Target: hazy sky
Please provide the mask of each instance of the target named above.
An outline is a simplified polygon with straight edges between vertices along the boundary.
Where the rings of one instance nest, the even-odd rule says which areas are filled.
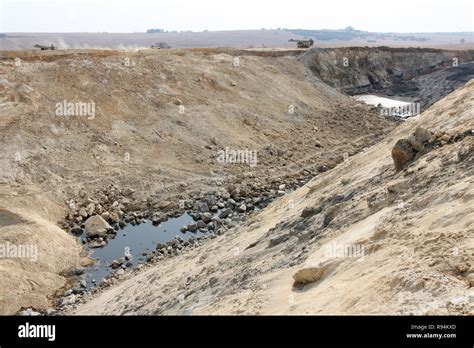
[[[473,18],[474,0],[324,0],[199,0],[136,0],[132,1],[114,0],[59,0],[53,1],[31,0],[27,1],[15,0],[0,0],[0,32],[142,32],[150,28],[163,28],[167,30],[225,30],[275,28],[336,29],[352,26],[360,30],[391,32],[429,32],[474,31]]]

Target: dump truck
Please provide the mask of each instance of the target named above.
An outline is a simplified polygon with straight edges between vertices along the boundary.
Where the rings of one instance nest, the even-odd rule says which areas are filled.
[[[309,48],[313,46],[314,45],[314,41],[313,39],[305,40],[298,40],[290,39],[289,42],[296,42],[298,48]]]
[[[50,46],[46,46],[37,44],[33,46],[36,48],[40,48],[42,50],[55,50],[58,48],[52,44]]]

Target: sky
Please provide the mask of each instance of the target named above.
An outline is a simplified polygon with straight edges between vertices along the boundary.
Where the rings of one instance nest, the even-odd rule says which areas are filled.
[[[474,0],[326,0],[151,0],[28,0],[0,0],[0,32],[143,32],[151,28],[162,28],[166,30],[190,30],[194,31],[211,30],[234,30],[270,28],[339,29],[351,26],[357,29],[375,32],[447,32],[474,31]]]

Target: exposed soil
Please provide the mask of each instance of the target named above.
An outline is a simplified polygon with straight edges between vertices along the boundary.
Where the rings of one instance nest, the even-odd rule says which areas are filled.
[[[32,235],[19,224],[2,228],[0,236],[4,242],[8,228],[12,242],[22,233],[30,241],[49,231],[51,235],[41,238],[40,252],[41,268],[15,260],[1,260],[4,280],[28,266],[28,276],[19,276],[18,282],[2,281],[1,313],[12,313],[23,307],[48,308],[53,290],[66,286],[66,279],[58,274],[86,264],[70,254],[78,254],[80,246],[75,239],[57,226],[68,214],[70,201],[75,200],[79,204],[97,202],[108,208],[114,201],[101,201],[102,195],[110,196],[114,184],[119,196],[129,188],[135,191],[124,209],[128,212],[139,212],[146,208],[153,213],[162,213],[158,203],[172,199],[176,203],[229,182],[245,184],[245,178],[258,178],[262,184],[276,189],[290,177],[299,177],[305,169],[306,177],[317,174],[320,166],[327,170],[342,161],[344,153],[354,153],[374,143],[395,126],[394,122],[380,117],[376,111],[345,96],[321,83],[311,84],[305,81],[305,69],[294,56],[273,57],[268,54],[239,56],[240,52],[204,49],[131,52],[98,51],[22,53],[20,66],[15,66],[14,54],[5,53],[0,68],[2,99],[1,137],[2,147],[0,180],[1,208],[19,215],[30,225],[37,215]],[[218,152],[226,148],[255,150],[258,154],[258,165],[252,169],[248,164],[222,165],[216,160]],[[65,100],[75,102],[95,102],[95,119],[84,116],[65,117],[55,115],[55,105]],[[40,284],[45,290],[43,294],[32,293],[26,278]],[[64,243],[64,252],[49,248],[55,235]],[[184,114],[180,113],[180,105],[185,108]],[[54,275],[55,282],[48,281]]]
[[[0,243],[35,244],[39,250],[39,260],[0,259],[0,313],[11,314],[28,307],[43,313],[55,305],[65,314],[278,313],[407,313],[430,303],[434,313],[467,313],[466,305],[446,306],[453,296],[467,296],[472,251],[469,186],[472,182],[472,136],[453,142],[456,134],[472,129],[472,82],[435,105],[421,117],[394,129],[399,124],[329,86],[308,70],[300,51],[277,52],[222,49],[199,49],[191,50],[146,50],[138,52],[99,51],[3,52],[0,64],[0,125],[2,152],[0,163]],[[232,210],[213,231],[206,225],[206,237],[186,246],[181,240],[155,249],[137,269],[126,268],[103,283],[100,291],[77,290],[77,283],[90,260],[72,231],[77,228],[84,234],[84,225],[90,217],[101,215],[111,227],[138,224],[148,218],[158,225],[187,211],[202,220],[202,203]],[[292,275],[320,256],[322,245],[337,238],[340,243],[355,239],[371,251],[364,263],[357,264],[346,258],[324,267],[327,282],[294,289]],[[395,172],[389,155],[395,141],[412,133],[416,125],[450,134],[447,143],[432,151],[433,160],[418,159],[404,172]],[[257,164],[219,162],[219,152],[228,149],[257,151]],[[95,115],[58,116],[57,102],[95,103]],[[437,278],[439,293],[411,286],[411,279]],[[85,240],[97,247],[114,241],[113,232]],[[456,240],[455,247],[462,251],[453,259],[446,255],[446,240]],[[401,292],[408,304],[403,308],[386,299]],[[316,211],[309,220],[301,220],[301,210],[312,206]],[[396,197],[386,193],[387,187],[403,182]],[[399,199],[417,209],[398,211]],[[428,60],[439,60],[438,52],[427,51]],[[438,216],[450,203],[450,210],[440,223]],[[458,162],[447,164],[454,153],[459,153]],[[426,249],[432,238],[437,240],[435,249]],[[462,267],[457,274],[450,267],[454,262]],[[383,272],[374,272],[382,264],[387,265]]]
[[[453,51],[431,49],[401,48],[395,48],[381,47],[370,50],[352,47],[354,48],[345,48],[325,49],[317,48],[307,51],[302,58],[311,73],[317,78],[333,86],[350,95],[365,94],[376,94],[382,96],[394,96],[412,102],[420,103],[423,112],[434,103],[463,85],[474,77],[474,51]]]
[[[134,274],[127,275],[117,284],[69,310],[68,314],[162,315],[167,314],[335,314],[470,315],[474,313],[472,286],[474,243],[473,235],[474,125],[473,105],[474,80],[468,85],[439,102],[418,118],[411,119],[393,131],[381,142],[316,178],[304,187],[276,200],[268,208],[216,239]],[[395,143],[422,126],[438,139],[403,170],[396,171],[390,154]],[[351,254],[341,253],[344,246],[357,246]]]

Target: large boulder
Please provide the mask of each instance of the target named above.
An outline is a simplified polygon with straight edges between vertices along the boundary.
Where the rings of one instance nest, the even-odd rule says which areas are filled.
[[[161,210],[165,212],[168,212],[173,210],[177,208],[177,204],[173,202],[167,201],[162,201],[158,203],[157,207]]]
[[[193,209],[194,210],[199,211],[197,212],[204,213],[209,212],[209,207],[207,203],[203,202],[198,202],[194,204]]]
[[[410,142],[406,139],[400,139],[396,144],[392,150],[392,157],[397,171],[403,169],[404,167],[415,159],[416,153]]]
[[[85,225],[86,236],[91,239],[95,238],[106,237],[108,231],[113,231],[113,229],[102,217],[98,215],[95,215],[86,220]]]
[[[210,213],[205,213],[201,215],[201,219],[206,223],[208,223],[213,220],[212,219],[213,215]]]
[[[299,286],[314,283],[321,280],[328,274],[338,267],[341,263],[345,262],[344,258],[332,258],[316,265],[309,265],[305,266],[296,272],[293,276],[294,282],[294,286]]]
[[[232,209],[228,208],[227,208],[223,210],[222,210],[219,215],[219,219],[220,218],[222,219],[227,217],[232,213]]]

